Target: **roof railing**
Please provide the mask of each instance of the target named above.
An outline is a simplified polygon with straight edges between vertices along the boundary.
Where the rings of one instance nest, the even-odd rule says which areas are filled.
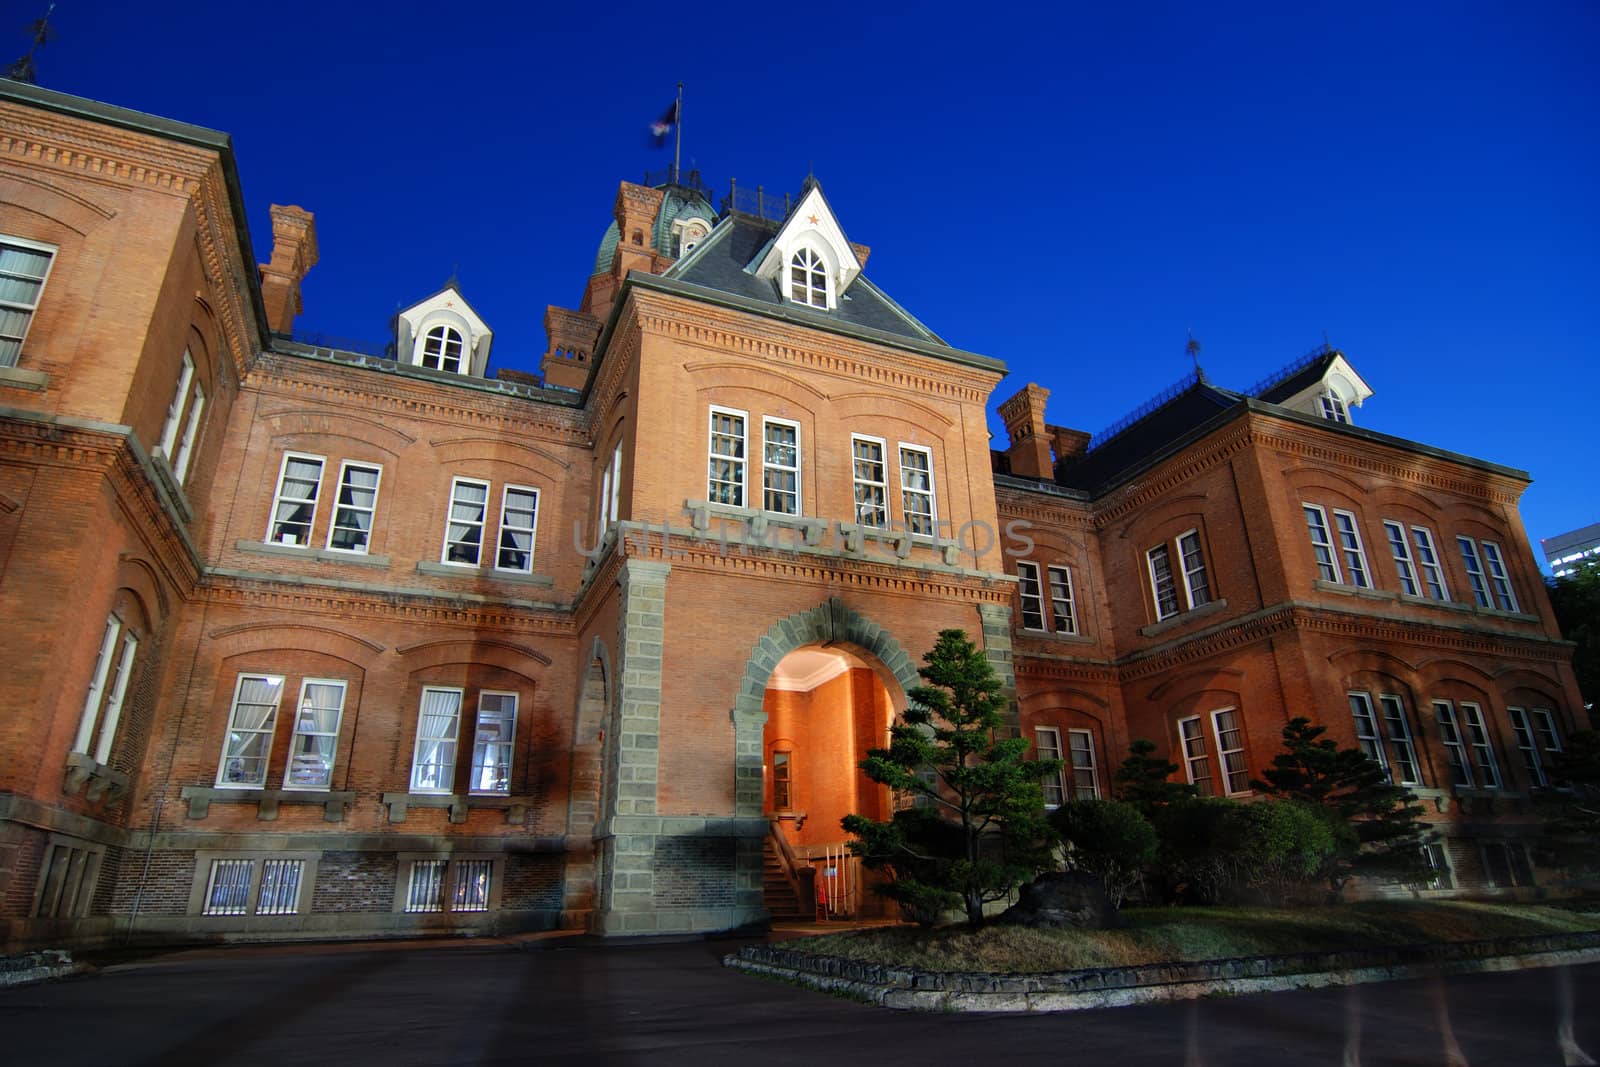
[[[1158,409],[1203,381],[1201,373],[1195,370],[1120,419],[1093,436],[1086,450],[1092,452]]]
[[[759,185],[753,190],[738,187],[735,179],[729,179],[730,194],[722,200],[721,211],[723,215],[734,213],[750,216],[767,221],[784,222],[797,198],[786,192],[781,194],[764,192],[764,187]]]
[[[644,185],[654,188],[666,185],[674,185],[702,196],[708,204],[715,203],[714,190],[704,182],[699,168],[683,171],[674,165],[661,170],[644,172]]]
[[[1257,397],[1324,357],[1337,352],[1328,342],[1323,344],[1257,382],[1245,394],[1252,397]]]

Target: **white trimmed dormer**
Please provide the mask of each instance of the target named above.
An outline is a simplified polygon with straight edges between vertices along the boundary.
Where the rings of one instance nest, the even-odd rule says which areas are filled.
[[[396,318],[396,358],[400,363],[475,377],[483,377],[487,366],[493,333],[464,299],[453,283],[426,299],[399,312]]]
[[[819,185],[813,180],[808,182],[799,203],[752,269],[756,276],[776,283],[786,301],[822,310],[833,310],[861,271],[861,264],[828,205]]]
[[[1361,406],[1374,392],[1351,366],[1342,353],[1335,352],[1328,362],[1319,380],[1309,384],[1296,393],[1278,402],[1283,406],[1342,424],[1354,424],[1350,409]]]

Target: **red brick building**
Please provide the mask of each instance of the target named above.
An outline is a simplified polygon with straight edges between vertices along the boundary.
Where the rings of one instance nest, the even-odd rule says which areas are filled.
[[[724,929],[821,901],[836,914],[872,907],[840,853],[842,813],[887,811],[892,799],[854,767],[885,732],[940,628],[971,632],[1017,693],[1018,726],[1070,765],[1050,797],[1104,792],[1130,738],[1151,737],[1210,792],[1243,795],[1292,714],[1309,713],[1416,785],[1446,831],[1441,883],[1472,890],[1532,883],[1524,811],[1550,754],[1575,727],[1576,688],[1515,509],[1524,474],[1354,427],[1348,416],[1372,391],[1331,351],[1246,394],[1194,379],[1104,441],[1045,423],[1046,390],[1030,385],[1000,406],[1012,440],[992,453],[986,424],[1002,363],[951,347],[875,285],[815,182],[793,198],[713,201],[695,177],[622,187],[577,309],[550,308],[543,376],[488,373],[494,332],[453,285],[399,313],[389,346],[361,353],[293,341],[301,281],[320,256],[311,215],[274,206],[271,256],[257,263],[226,136],[26,86],[0,82],[0,591],[10,665],[0,680],[0,929],[7,946],[143,938],[309,937],[586,926],[606,933]]]

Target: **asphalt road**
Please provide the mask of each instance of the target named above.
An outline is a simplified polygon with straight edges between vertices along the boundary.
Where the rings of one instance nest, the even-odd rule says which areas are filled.
[[[1576,1045],[1600,1060],[1600,964],[1044,1016],[932,1015],[893,1012],[725,970],[719,959],[739,942],[611,945],[558,939],[498,943],[249,947],[188,952],[106,967],[94,975],[0,992],[0,1064],[142,1064],[558,1064],[562,1063],[715,1064],[960,1064],[1183,1065],[1526,1065],[1592,1063],[1563,1053],[1557,1037],[1566,996],[1574,1006]]]

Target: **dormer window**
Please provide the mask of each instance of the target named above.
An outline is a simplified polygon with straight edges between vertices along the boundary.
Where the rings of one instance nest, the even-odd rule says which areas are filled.
[[[419,361],[420,365],[426,368],[459,373],[461,369],[462,355],[464,347],[461,335],[454,329],[448,326],[440,325],[429,330],[425,336]]]
[[[680,219],[673,224],[677,242],[677,254],[680,258],[689,254],[709,234],[709,227],[703,220],[693,219],[686,221]]]
[[[795,302],[823,309],[829,308],[828,289],[828,275],[825,263],[811,248],[802,247],[791,257],[789,274],[790,282],[789,298]]]
[[[1345,404],[1337,392],[1332,389],[1325,389],[1320,396],[1320,406],[1323,417],[1328,420],[1343,424],[1348,424],[1349,420]]]

